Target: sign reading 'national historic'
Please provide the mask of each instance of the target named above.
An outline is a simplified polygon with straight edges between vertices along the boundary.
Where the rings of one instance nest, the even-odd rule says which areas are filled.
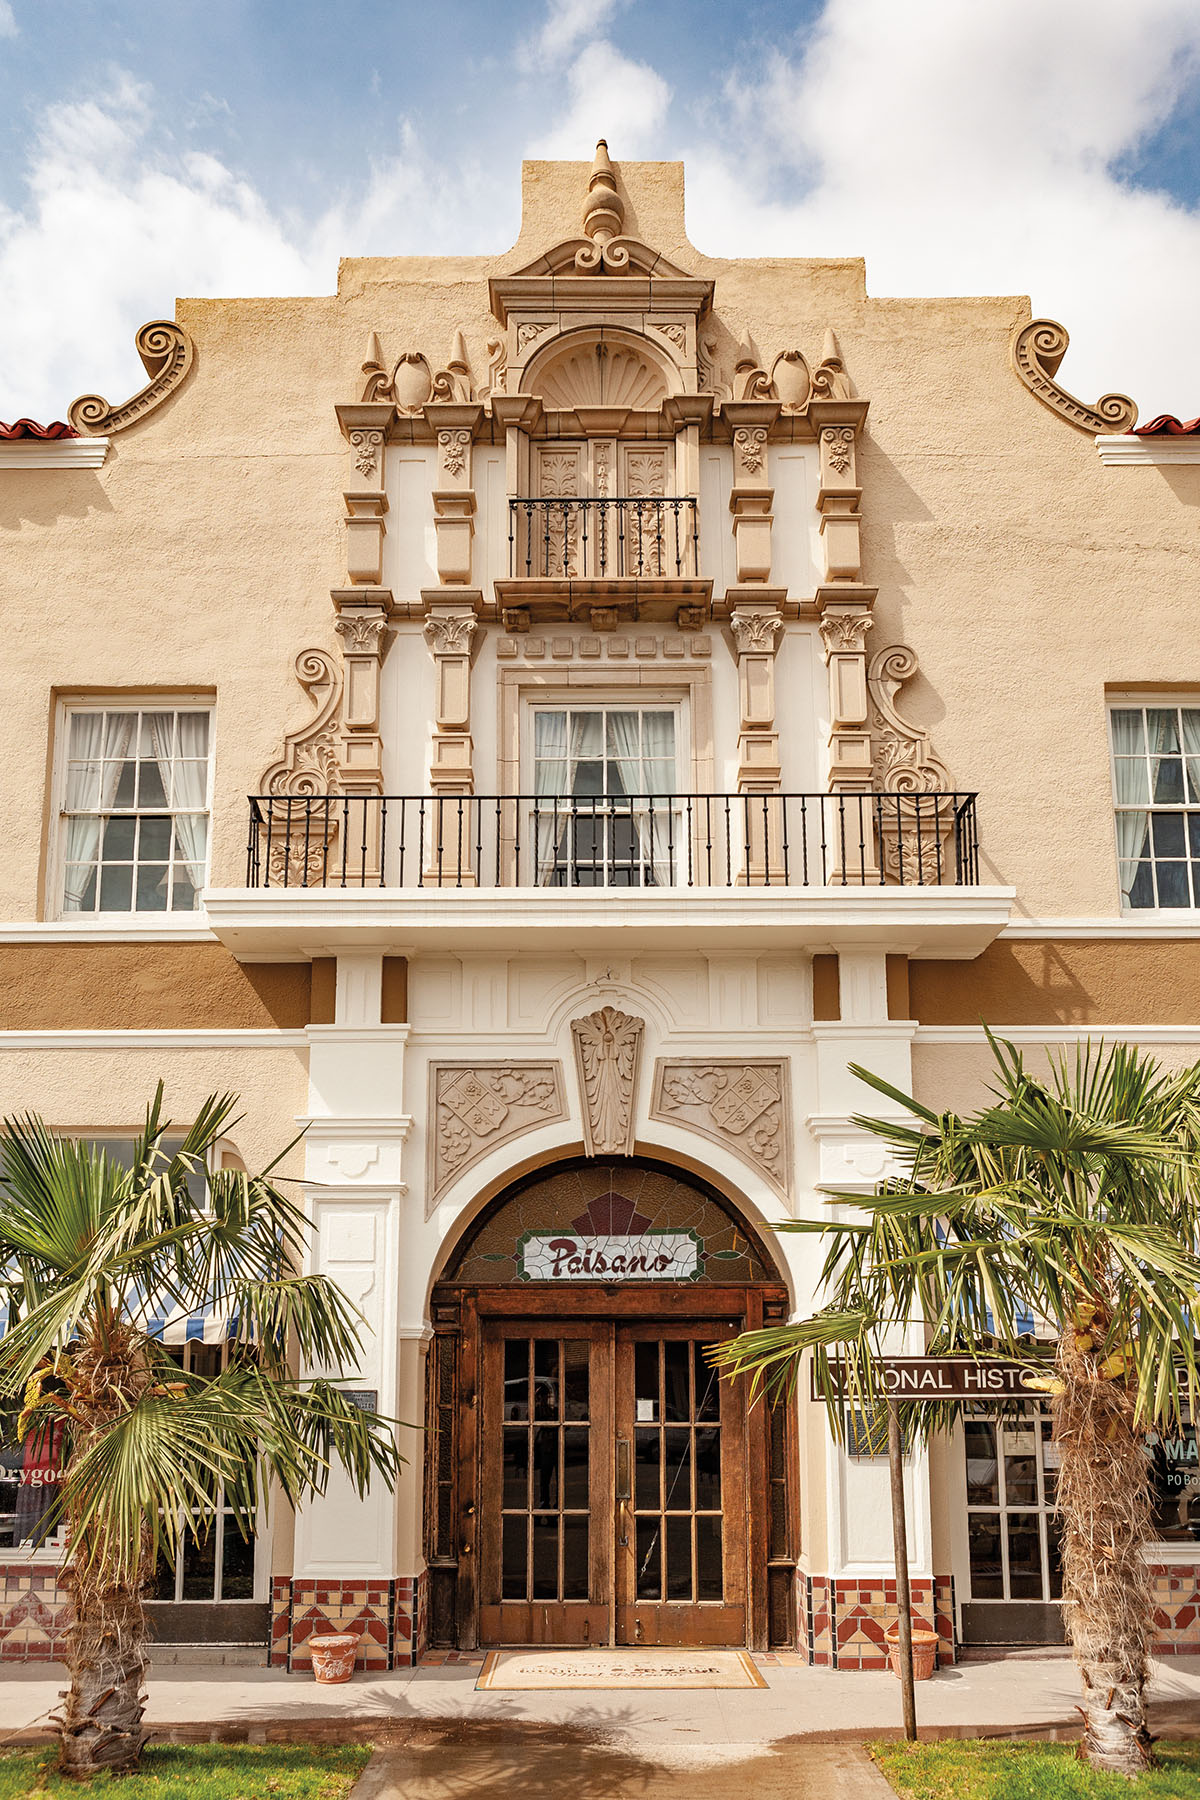
[[[523,1233],[516,1246],[518,1279],[529,1281],[663,1281],[696,1280],[702,1271],[700,1238],[691,1230],[636,1233],[616,1233],[605,1235],[559,1231]]]
[[[998,1399],[1013,1396],[1031,1398],[1031,1390],[1025,1384],[1025,1377],[1034,1372],[1025,1365],[1001,1360],[979,1360],[964,1356],[940,1357],[884,1357],[877,1360],[883,1391],[888,1399],[911,1401]],[[848,1389],[844,1363],[834,1360],[829,1365],[843,1397]],[[815,1401],[824,1397],[817,1390],[814,1368],[812,1393]]]

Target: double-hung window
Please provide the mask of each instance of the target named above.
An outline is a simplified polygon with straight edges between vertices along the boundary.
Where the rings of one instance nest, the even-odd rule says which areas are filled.
[[[1117,847],[1122,905],[1126,910],[1200,908],[1200,705],[1177,704],[1115,707],[1110,714]]]
[[[206,879],[209,841],[211,712],[207,707],[159,704],[80,704],[66,707],[60,807],[58,899],[63,914],[190,912],[197,908]]]
[[[683,848],[676,820],[677,712],[673,707],[594,706],[538,708],[534,712],[533,805],[539,883],[546,886],[646,887],[671,885]]]

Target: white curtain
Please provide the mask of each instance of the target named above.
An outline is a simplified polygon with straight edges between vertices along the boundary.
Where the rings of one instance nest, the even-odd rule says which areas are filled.
[[[65,864],[63,911],[78,911],[92,876],[106,815],[114,801],[136,721],[136,715],[81,711],[71,717],[68,772],[65,805],[67,812],[64,853]]]
[[[663,795],[674,791],[673,772],[664,789],[662,780],[674,763],[674,716],[670,713],[619,712],[607,715],[611,749],[622,791],[629,796],[653,795],[654,804],[632,808],[643,856],[650,861],[656,886],[671,886],[673,879],[672,839],[677,837],[671,804]],[[676,851],[683,847],[676,841]]]
[[[571,830],[572,814],[569,804],[554,808],[554,799],[568,801],[573,792],[577,765],[586,744],[587,715],[572,715],[569,736],[567,712],[540,712],[536,715],[534,823],[538,885],[550,885],[562,860],[561,853]]]
[[[1116,806],[1116,827],[1123,899],[1128,903],[1139,872],[1138,863],[1149,848],[1149,826],[1146,808],[1150,796],[1141,711],[1123,710],[1112,714]],[[1151,739],[1162,741],[1164,733],[1151,727]]]
[[[175,855],[184,861],[192,887],[198,893],[204,887],[207,857],[207,837],[208,715],[204,713],[149,714],[151,741],[167,801],[175,816]],[[173,750],[173,730],[178,721],[178,745]]]

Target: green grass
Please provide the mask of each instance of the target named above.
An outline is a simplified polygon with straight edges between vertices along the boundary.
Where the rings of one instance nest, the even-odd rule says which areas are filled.
[[[1073,1744],[972,1740],[946,1740],[926,1743],[878,1742],[869,1746],[873,1757],[903,1800],[1115,1800],[1136,1794],[1138,1800],[1200,1800],[1200,1742],[1162,1742],[1155,1747],[1161,1765],[1132,1785],[1122,1777],[1094,1772],[1079,1761]]]
[[[372,1750],[366,1745],[326,1747],[275,1745],[251,1746],[208,1743],[183,1746],[150,1746],[143,1754],[140,1773],[119,1781],[120,1800],[343,1800],[368,1760]],[[51,1746],[37,1751],[0,1755],[0,1800],[22,1800],[30,1794],[44,1794],[62,1800],[79,1793],[79,1784],[61,1779],[56,1772],[57,1749]],[[97,1779],[106,1790],[112,1784],[108,1775]]]

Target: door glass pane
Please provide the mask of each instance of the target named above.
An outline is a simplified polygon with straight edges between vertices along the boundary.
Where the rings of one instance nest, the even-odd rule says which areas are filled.
[[[563,1434],[563,1508],[576,1508],[586,1511],[589,1505],[588,1432],[586,1427],[567,1428]]]
[[[527,1515],[505,1515],[502,1528],[502,1599],[525,1600],[527,1593]]]
[[[719,1418],[720,1406],[720,1383],[717,1371],[707,1363],[704,1352],[706,1347],[698,1342],[694,1347],[694,1375],[697,1419],[716,1422]]]
[[[529,1419],[528,1389],[530,1344],[527,1339],[509,1339],[504,1344],[504,1416],[506,1420],[516,1421]]]
[[[658,1427],[648,1429],[639,1427],[635,1435],[635,1507],[640,1510],[655,1510],[661,1505],[660,1472],[661,1436]]]
[[[661,1539],[658,1517],[652,1516],[637,1519],[636,1546],[638,1567],[636,1589],[638,1599],[643,1600],[661,1599],[662,1595],[661,1574]]]
[[[696,1507],[702,1509],[717,1509],[721,1506],[720,1431],[712,1428],[696,1430],[695,1439]]]
[[[638,1343],[635,1347],[635,1416],[638,1424],[658,1422],[659,1417],[659,1347],[656,1342]]]
[[[695,1520],[698,1587],[697,1598],[701,1601],[721,1601],[723,1597],[721,1517],[712,1515],[700,1515]]]
[[[688,1420],[691,1416],[691,1405],[689,1376],[690,1352],[692,1347],[688,1342],[664,1342],[664,1419],[669,1420]]]
[[[536,1427],[533,1432],[533,1484],[532,1505],[535,1510],[555,1509],[558,1505],[558,1470],[559,1432],[556,1427]]]
[[[559,1373],[559,1343],[553,1340],[534,1340],[534,1419],[555,1420],[559,1417],[558,1377]]]
[[[994,1506],[999,1504],[998,1474],[994,1425],[983,1420],[967,1420],[964,1427],[966,1458],[968,1503],[973,1504]]]
[[[558,1600],[559,1596],[558,1552],[559,1548],[559,1520],[555,1514],[548,1517],[535,1515],[533,1523],[533,1572],[532,1599]]]
[[[585,1341],[569,1341],[564,1344],[564,1417],[568,1420],[586,1420],[589,1415],[589,1344]]]
[[[693,1598],[692,1569],[692,1524],[689,1516],[667,1518],[665,1537],[667,1572],[667,1600],[689,1601]]]
[[[573,1515],[563,1517],[563,1600],[587,1600],[589,1596],[589,1552],[588,1517]]]
[[[1038,1502],[1036,1457],[1032,1454],[1019,1456],[1005,1455],[1005,1497],[1007,1506],[1036,1506]]]
[[[1039,1520],[1038,1513],[1008,1513],[1007,1521],[1010,1596],[1014,1599],[1043,1599]]]
[[[254,1582],[254,1538],[243,1538],[232,1519],[227,1515],[225,1521],[222,1568],[221,1599],[226,1600],[253,1600]]]
[[[972,1599],[1000,1599],[1004,1598],[1000,1532],[1000,1516],[996,1514],[972,1513],[968,1520]]]
[[[525,1509],[528,1505],[529,1433],[525,1426],[509,1426],[504,1429],[503,1456],[503,1478],[502,1507]]]
[[[689,1428],[665,1430],[665,1506],[672,1511],[690,1510],[692,1505],[691,1482],[691,1432]]]
[[[204,1538],[199,1540],[189,1535],[184,1545],[182,1598],[186,1600],[203,1600],[212,1601],[215,1597],[216,1555],[216,1527],[212,1524]]]

